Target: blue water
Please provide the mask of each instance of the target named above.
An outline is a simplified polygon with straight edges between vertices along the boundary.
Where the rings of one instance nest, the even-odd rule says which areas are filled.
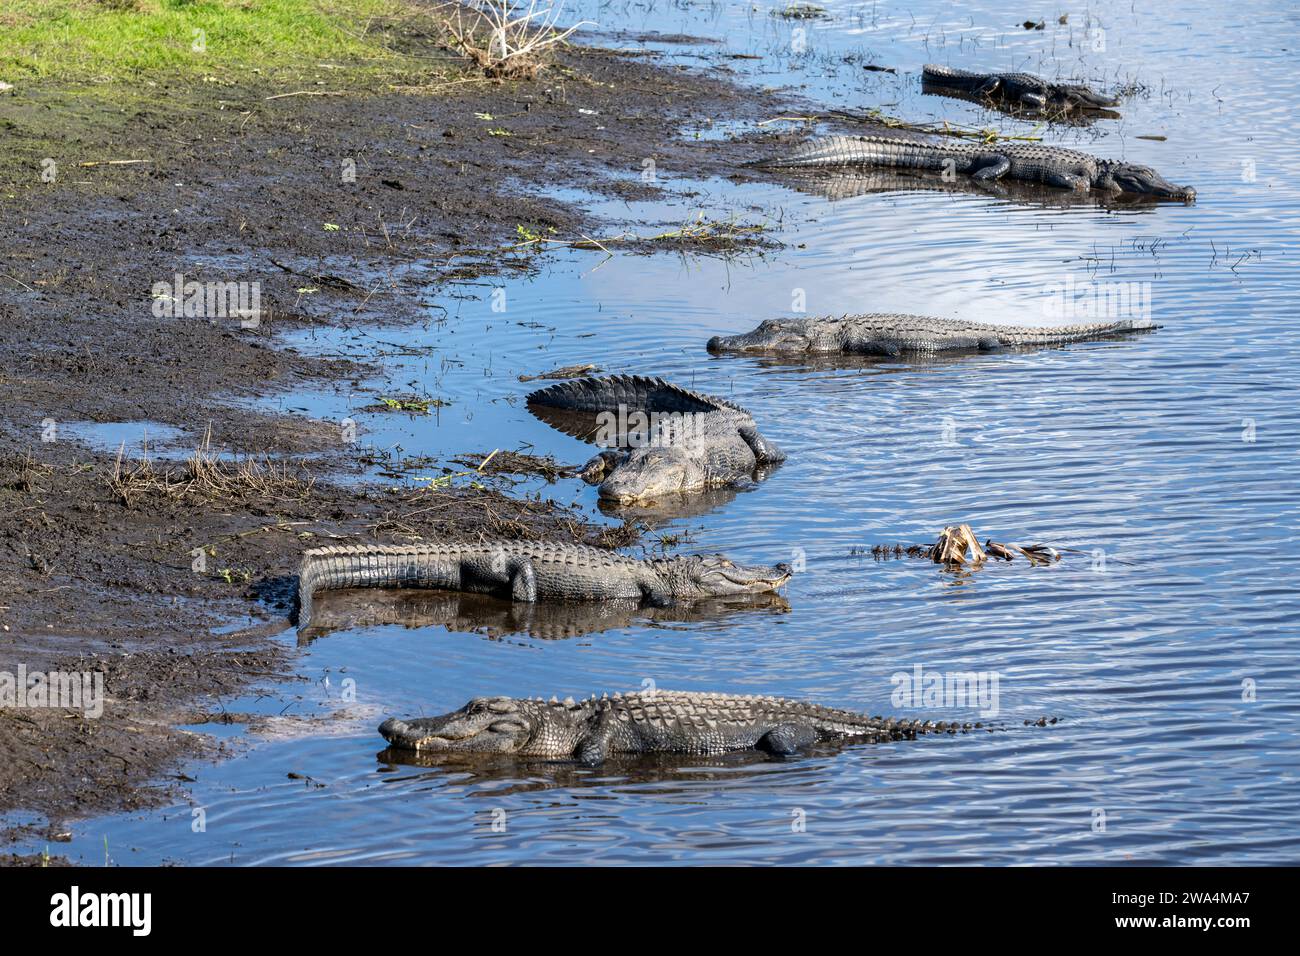
[[[772,182],[692,181],[662,169],[663,199],[631,205],[567,193],[608,219],[678,224],[698,215],[764,224],[785,248],[739,259],[554,250],[529,278],[503,281],[505,311],[492,311],[491,283],[436,290],[425,328],[302,332],[293,344],[319,353],[385,351],[385,377],[366,394],[298,394],[281,404],[360,424],[359,444],[400,456],[520,449],[580,463],[592,450],[531,418],[517,376],[587,361],[613,372],[654,373],[741,401],[791,457],[757,488],[715,497],[693,514],[651,516],[659,533],[685,536],[677,550],[719,550],[749,562],[801,561],[787,594],[789,608],[674,621],[639,616],[565,640],[441,625],[363,624],[305,645],[300,662],[313,690],[251,739],[232,761],[188,769],[206,828],[197,833],[191,805],[78,823],[68,852],[77,859],[123,863],[1162,863],[1294,863],[1300,838],[1296,580],[1300,427],[1297,398],[1300,186],[1293,174],[1297,11],[1279,3],[1149,5],[1102,1],[1034,32],[993,2],[829,3],[830,20],[785,22],[748,3],[576,3],[569,12],[619,34],[602,42],[660,51],[664,62],[735,69],[741,82],[796,90],[814,103],[1028,135],[1149,163],[1200,192],[1196,204],[1114,208],[915,189],[828,199]],[[480,694],[560,695],[656,687],[786,695],[875,712],[973,721],[972,709],[894,706],[892,674],[925,671],[997,673],[1004,733],[932,738],[769,762],[751,755],[577,769],[568,765],[421,767],[382,764],[374,727],[384,714],[443,713]],[[1127,340],[933,363],[790,364],[706,354],[710,334],[746,330],[805,301],[808,314],[895,310],[995,322],[1042,323],[1053,285],[1143,282],[1159,332]],[[1116,118],[1085,126],[1044,126],[920,92],[923,63],[1021,69],[1136,90]],[[1050,568],[1013,563],[955,575],[918,560],[879,562],[855,552],[876,542],[923,542],[957,520],[998,541],[1043,541],[1068,551]],[[363,413],[376,391],[438,397],[449,403],[429,417]],[[600,521],[593,490],[575,481],[522,486],[581,504]],[[723,40],[694,46],[626,38],[650,31]],[[729,136],[776,128],[704,124],[687,135]],[[1061,718],[1054,727],[1021,727],[1042,714]],[[894,67],[898,74],[863,71],[862,62]]]

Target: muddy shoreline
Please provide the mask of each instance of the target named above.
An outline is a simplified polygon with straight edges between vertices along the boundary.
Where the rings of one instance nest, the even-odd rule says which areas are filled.
[[[733,86],[721,66],[703,74],[655,64],[654,58],[574,46],[537,80],[508,83],[472,81],[437,91],[282,97],[250,76],[208,85],[157,82],[150,90],[95,91],[32,87],[0,98],[0,259],[0,669],[102,671],[108,701],[97,719],[55,710],[0,710],[0,813],[21,812],[0,840],[60,840],[67,821],[91,814],[157,804],[185,784],[177,765],[196,756],[220,757],[227,746],[177,725],[245,719],[220,705],[251,686],[292,677],[293,653],[276,636],[291,620],[298,554],[306,547],[337,541],[407,541],[438,534],[550,535],[615,546],[635,535],[604,532],[571,507],[485,490],[393,488],[321,478],[364,471],[358,445],[342,438],[339,423],[250,410],[248,401],[339,381],[364,386],[380,371],[364,359],[308,357],[283,345],[281,333],[311,325],[420,321],[423,302],[444,282],[526,267],[536,251],[511,249],[521,232],[576,237],[597,227],[581,209],[536,195],[566,185],[629,198],[653,197],[663,186],[639,178],[647,158],[667,177],[745,176],[738,164],[759,155],[754,143],[680,138],[682,126],[707,120],[759,120],[791,109],[789,100]],[[69,438],[66,423],[137,421],[172,425],[207,453],[191,460],[123,460]],[[202,282],[259,282],[262,312],[256,329],[236,319],[161,316],[152,289],[176,275]],[[40,179],[51,141],[63,143],[55,182]],[[11,855],[2,863],[42,862]]]

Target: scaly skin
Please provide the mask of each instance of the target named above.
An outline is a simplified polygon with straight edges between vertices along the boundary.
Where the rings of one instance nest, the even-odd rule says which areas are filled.
[[[819,742],[851,740],[873,742],[911,738],[923,733],[969,731],[973,725],[876,717],[783,698],[658,690],[575,702],[504,697],[476,698],[456,712],[436,717],[386,720],[378,730],[393,748],[429,754],[507,754],[522,758],[571,759],[595,765],[614,755],[661,753],[708,755],[755,748],[775,754],[792,754]]]
[[[750,332],[732,336],[714,336],[706,345],[713,352],[835,353],[894,356],[907,352],[930,353],[949,350],[992,350],[1003,347],[1045,346],[1090,340],[1158,328],[1147,319],[1049,328],[1005,326],[900,314],[868,314],[837,317],[769,319]]]
[[[1036,110],[1100,109],[1119,105],[1119,99],[1098,94],[1084,85],[1051,83],[1035,75],[1021,72],[997,73],[981,73],[929,64],[923,67],[923,83],[928,86],[948,87],[991,99],[999,99]]]
[[[319,590],[368,587],[393,588],[435,588],[494,595],[519,601],[581,601],[627,599],[663,606],[672,602],[774,591],[786,582],[792,573],[789,565],[747,567],[736,565],[722,555],[694,555],[642,560],[591,547],[563,542],[527,541],[429,543],[398,546],[367,545],[326,547],[305,551],[300,569],[298,626],[301,632],[310,626],[312,595]]]
[[[685,389],[662,380],[635,376],[580,379],[530,393],[527,406],[540,418],[565,432],[609,447],[585,464],[581,475],[589,484],[598,484],[601,498],[616,503],[652,502],[658,498],[730,485],[755,477],[764,467],[784,461],[785,455],[771,442],[760,435],[750,412],[724,399]]]
[[[785,158],[756,164],[776,168],[830,168],[864,165],[968,173],[976,183],[994,184],[1003,177],[1079,191],[1095,190],[1131,193],[1190,202],[1196,197],[1194,188],[1172,184],[1150,167],[1099,158],[1080,151],[1053,146],[1019,142],[984,145],[968,143],[931,142],[888,136],[833,136],[810,141]]]

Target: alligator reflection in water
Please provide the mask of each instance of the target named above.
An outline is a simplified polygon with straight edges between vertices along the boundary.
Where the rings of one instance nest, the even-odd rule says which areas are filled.
[[[791,760],[752,749],[708,756],[680,754],[650,753],[638,755],[613,755],[597,768],[571,761],[538,759],[525,762],[512,755],[459,755],[421,752],[389,747],[376,753],[380,771],[389,773],[386,783],[403,784],[412,779],[398,770],[404,767],[421,768],[424,772],[413,775],[419,779],[436,777],[450,773],[456,774],[467,796],[500,798],[513,794],[537,793],[551,790],[667,783],[677,781],[694,785],[704,782],[730,783],[758,773],[801,774],[816,766],[814,759]],[[831,757],[847,745],[828,741],[808,749],[806,758]],[[659,797],[672,796],[674,788],[656,788]]]
[[[692,493],[674,493],[660,496],[652,501],[618,503],[603,499],[598,500],[597,507],[603,514],[629,522],[639,522],[652,530],[685,519],[694,519],[719,510],[734,500],[738,494],[754,490],[775,468],[757,468],[751,481],[727,487],[712,488]]]
[[[791,610],[787,601],[777,593],[761,593],[680,603],[665,607],[646,606],[634,600],[611,600],[595,602],[515,602],[481,594],[419,589],[347,589],[320,593],[315,602],[310,626],[297,635],[300,646],[330,633],[379,625],[399,625],[414,629],[433,626],[445,627],[449,632],[476,633],[495,639],[517,634],[544,640],[559,640],[638,625],[650,626],[716,620],[748,611],[782,614]]]
[[[933,352],[905,352],[897,356],[840,352],[781,353],[777,352],[716,353],[712,356],[716,361],[739,362],[761,369],[778,369],[792,373],[806,374],[808,378],[807,388],[820,391],[827,387],[826,377],[817,373],[830,372],[861,371],[895,376],[901,379],[899,386],[908,389],[928,387],[927,378],[917,378],[915,373],[924,370],[936,370],[960,364],[973,366],[972,372],[1001,368],[1009,356],[1033,353],[1051,349],[1088,350],[1102,348],[1124,348],[1133,334],[1118,334],[1110,337],[1058,346],[1048,345],[1024,345],[1004,346],[992,351],[960,350]],[[621,509],[616,512],[621,517],[630,516],[626,510]]]
[[[941,192],[992,197],[1025,206],[1060,209],[1083,206],[1112,210],[1155,211],[1161,200],[1151,195],[1131,192],[1069,191],[1017,180],[984,181],[961,175],[947,181],[939,171],[881,168],[877,169],[851,169],[782,173],[781,182],[800,192],[821,197],[833,202],[868,195],[895,192]]]

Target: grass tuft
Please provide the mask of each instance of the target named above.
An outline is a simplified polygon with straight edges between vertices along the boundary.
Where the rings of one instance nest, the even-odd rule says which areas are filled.
[[[316,67],[324,61],[339,61],[372,69],[412,69],[414,64],[391,45],[390,27],[423,16],[426,8],[411,0],[212,0],[6,0],[0,10],[0,77],[21,86],[22,78],[107,81],[175,74],[199,78],[232,79],[235,73],[257,69],[267,75]]]
[[[127,508],[141,497],[158,496],[175,499],[190,498],[217,500],[261,499],[268,500],[300,500],[309,495],[315,479],[301,475],[299,469],[286,462],[277,462],[265,457],[224,460],[211,448],[208,436],[179,468],[157,468],[149,458],[127,461],[121,448],[108,481],[110,488]]]

